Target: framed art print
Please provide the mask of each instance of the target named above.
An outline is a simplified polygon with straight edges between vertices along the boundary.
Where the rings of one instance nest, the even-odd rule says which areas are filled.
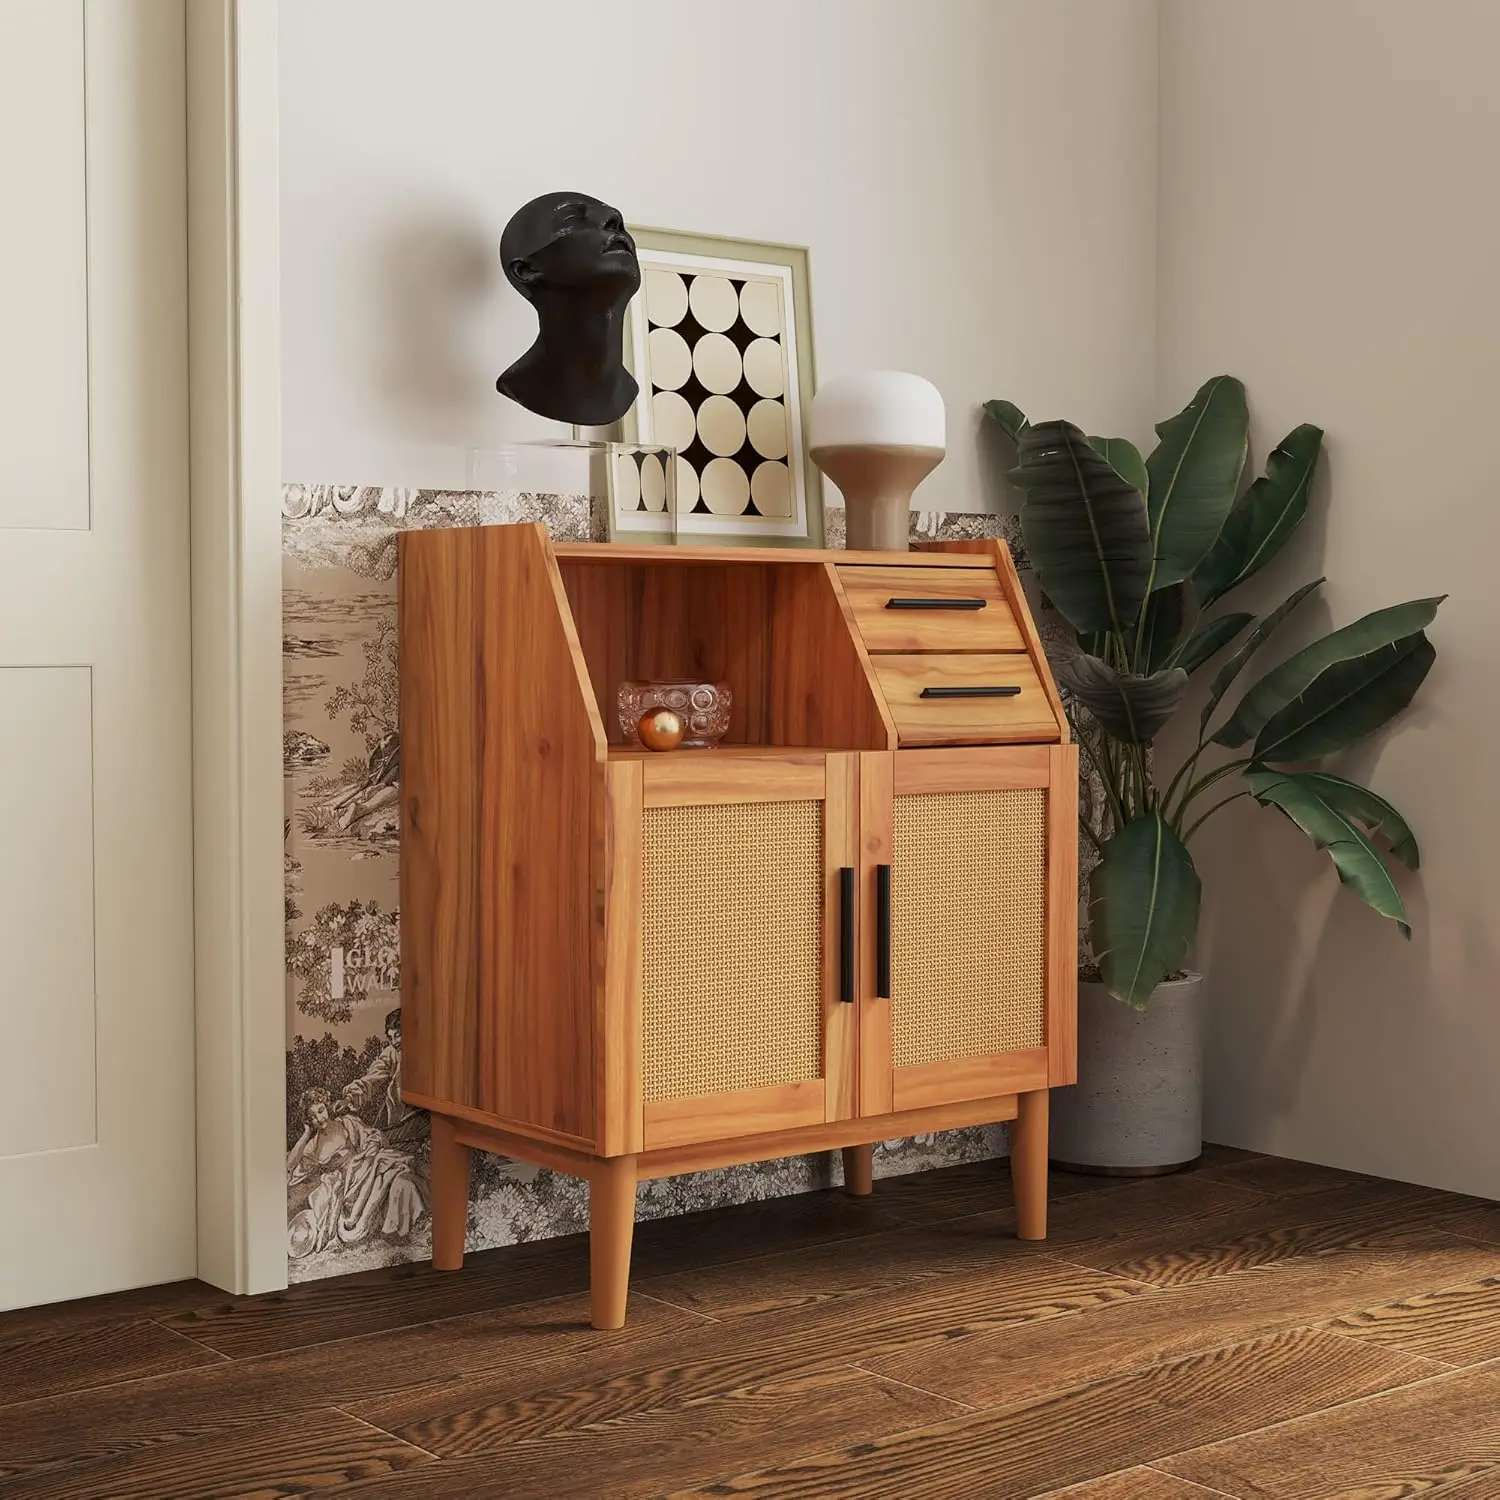
[[[649,510],[625,485],[611,502],[611,534],[622,540],[672,540],[705,544],[822,545],[823,522],[821,478],[807,454],[807,416],[814,383],[808,252],[800,247],[634,228],[643,283],[628,312],[626,359],[642,390],[623,428],[627,441],[676,449],[675,511]]]

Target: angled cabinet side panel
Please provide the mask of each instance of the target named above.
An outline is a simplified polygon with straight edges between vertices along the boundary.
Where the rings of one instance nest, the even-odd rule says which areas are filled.
[[[459,531],[404,532],[399,539],[400,720],[402,733],[400,910],[402,955],[403,1085],[408,1093],[471,1107],[478,1106],[477,1048],[479,1029],[477,803],[480,737],[473,665],[475,619],[474,568]]]
[[[595,765],[604,755],[603,734],[555,561],[543,527],[479,527],[458,533],[476,555],[474,669],[478,676],[480,731],[477,822],[480,910],[478,941],[480,977],[479,1103],[486,1112],[567,1141],[593,1143],[595,1133],[593,807]]]

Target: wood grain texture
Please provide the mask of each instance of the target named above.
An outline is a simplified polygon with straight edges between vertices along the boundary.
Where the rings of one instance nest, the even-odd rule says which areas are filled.
[[[1015,1095],[992,1098],[966,1099],[954,1104],[903,1113],[865,1116],[738,1138],[710,1139],[702,1142],[646,1152],[639,1160],[642,1178],[654,1178],[736,1164],[837,1149],[924,1133],[1013,1120],[1017,1109]]]
[[[1137,1467],[1062,1490],[1051,1491],[1037,1500],[1209,1500],[1215,1493],[1151,1467]]]
[[[924,564],[967,554],[978,554],[992,559],[1004,594],[1022,631],[1030,658],[1037,671],[1042,688],[1052,707],[1062,742],[1071,740],[1069,723],[1038,632],[1032,612],[1008,546],[998,538],[932,542],[921,547]]]
[[[615,1330],[624,1327],[627,1308],[636,1202],[637,1175],[634,1155],[614,1156],[596,1164],[590,1176],[590,1322],[595,1330]]]
[[[402,533],[401,539],[403,774],[403,973],[416,972],[415,990],[404,978],[403,1011],[414,1030],[403,1057],[408,1088],[588,1140],[594,1137],[593,775],[605,752],[604,737],[562,585],[543,527],[505,526]]]
[[[1058,742],[1060,734],[1057,718],[1028,655],[1019,652],[1006,654],[877,654],[870,658],[875,677],[903,747],[944,745]],[[986,686],[1017,686],[1021,692],[1011,697],[922,698],[924,688]]]
[[[673,546],[666,554],[659,546],[634,546],[617,543],[562,542],[555,545],[556,556],[562,561],[592,565],[615,566],[622,562],[659,564],[666,555],[676,565],[697,567],[749,563],[796,566],[828,564],[897,567],[909,566],[913,557],[890,552],[834,549],[745,547],[701,547]],[[974,558],[924,552],[920,560],[923,566],[974,568]],[[983,551],[992,544],[984,543],[979,548]]]
[[[455,1121],[441,1113],[430,1116],[430,1147],[432,1246],[431,1260],[434,1269],[447,1271],[461,1269],[464,1255],[471,1172],[471,1148],[459,1141]]]
[[[1003,748],[959,748],[904,751],[895,758],[893,795],[1018,789],[1047,787],[1053,774],[1050,746],[1038,745]]]
[[[867,1197],[873,1192],[873,1145],[862,1145],[842,1148],[842,1166],[845,1191],[855,1197]]]
[[[1052,1251],[1069,1259],[1159,1286],[1181,1285],[1219,1275],[1277,1265],[1356,1244],[1423,1209],[1424,1199],[1394,1185],[1383,1196],[1362,1188],[1337,1189],[1286,1201],[1261,1197],[1194,1171],[1153,1183],[1125,1182],[1107,1194],[1108,1204],[1095,1206],[1092,1194],[1055,1205],[1049,1235]]]
[[[1020,1243],[1004,1220],[958,1218],[867,1235],[854,1242],[815,1244],[740,1261],[732,1278],[712,1266],[638,1281],[638,1291],[674,1306],[720,1320],[753,1319],[797,1309],[807,1310],[870,1296],[896,1297],[955,1278],[986,1283],[999,1263],[1024,1260],[1036,1270],[1044,1265],[1036,1248]],[[991,1207],[1009,1196],[1007,1174],[992,1173]],[[945,1344],[927,1350],[934,1363],[945,1369],[949,1362]],[[876,1183],[877,1198],[889,1183]],[[924,1388],[948,1394],[929,1384]]]
[[[644,1103],[643,1151],[648,1155],[669,1148],[717,1142],[736,1137],[751,1137],[811,1126],[822,1126],[827,1119],[826,1084],[821,1078],[699,1097],[654,1100]]]
[[[1045,1047],[966,1058],[957,1058],[893,1069],[892,1080],[893,1107],[899,1111],[950,1104],[966,1099],[998,1094],[1017,1094],[1046,1088],[1048,1080],[1048,1056]]]
[[[605,754],[566,599],[543,527],[481,527],[471,534],[480,572],[477,631],[484,736],[480,761],[479,958],[481,976],[479,1106],[502,1116],[592,1139],[595,1130],[592,834],[593,763]]]
[[[878,1182],[870,1199],[834,1190],[638,1224],[630,1325],[615,1333],[589,1329],[585,1236],[471,1254],[462,1276],[411,1266],[299,1286],[271,1297],[236,1300],[192,1284],[0,1316],[0,1349],[10,1356],[0,1398],[0,1492],[55,1495],[626,1495],[670,1492],[864,1496],[1031,1494],[1125,1500],[1180,1500],[1204,1494],[1437,1496],[1441,1500],[1500,1500],[1500,1474],[1486,1433],[1500,1367],[1491,1357],[1500,1246],[1450,1232],[1482,1211],[1472,1200],[1315,1169],[1258,1165],[1243,1154],[1210,1147],[1202,1171],[1145,1183],[1057,1175],[1048,1245],[1019,1244],[1008,1167],[998,1160]],[[159,1318],[236,1356],[158,1373],[129,1359],[133,1329]],[[398,1473],[379,1447],[388,1435],[363,1427],[374,1448],[349,1450],[335,1407],[359,1421],[411,1423],[393,1441],[435,1450]],[[1075,1264],[1079,1255],[1116,1261],[1123,1246],[1192,1270],[1188,1278],[1149,1283]],[[27,1400],[36,1372],[70,1370],[59,1394]],[[1221,1468],[1182,1479],[1161,1471],[1205,1459]],[[1402,1380],[1395,1397],[1364,1392]],[[1452,1372],[1441,1360],[1485,1361]]]
[[[795,1379],[733,1389],[684,1408],[670,1402],[665,1392],[657,1407],[642,1411],[638,1421],[592,1424],[510,1441],[497,1451],[481,1451],[379,1484],[340,1491],[339,1495],[397,1500],[623,1500],[656,1495],[689,1475],[712,1475],[726,1463],[762,1462],[767,1455],[796,1453],[822,1442],[860,1442],[888,1430],[937,1419],[953,1408],[938,1398],[894,1386],[850,1368],[833,1368]]]
[[[5,1482],[6,1500],[191,1500],[238,1500],[319,1493],[367,1480],[384,1483],[402,1471],[434,1462],[432,1456],[341,1412],[323,1409],[284,1415],[274,1421],[234,1429],[226,1434],[186,1438],[159,1448],[70,1465],[59,1471],[39,1471]]]
[[[893,1022],[891,998],[877,995],[877,933],[875,920],[878,867],[892,862],[895,774],[902,757],[889,754],[862,754],[859,759],[859,837],[856,883],[862,920],[857,934],[858,1082],[859,1113],[868,1117],[894,1112]]]
[[[136,1319],[100,1325],[85,1322],[73,1329],[0,1343],[0,1405],[84,1388],[220,1363],[223,1356],[149,1319]]]
[[[461,670],[458,653],[473,642],[476,571],[457,530],[398,535],[398,615],[402,669],[399,684],[402,736],[400,904],[403,1020],[402,1088],[436,1099],[477,1107],[480,985],[477,932],[479,920],[478,785],[481,734],[472,670]]]
[[[1032,1257],[1001,1258],[983,1274],[923,1285],[894,1308],[889,1296],[847,1297],[809,1310],[795,1309],[722,1325],[710,1324],[595,1353],[587,1368],[497,1371],[473,1378],[436,1384],[388,1400],[354,1403],[348,1408],[383,1429],[447,1458],[507,1450],[515,1443],[616,1426],[656,1427],[673,1412],[690,1411],[729,1392],[797,1383],[850,1364],[856,1350],[887,1352],[940,1343],[962,1332],[1041,1319],[1066,1318],[1086,1308],[1145,1293],[1117,1280]],[[1332,1338],[1328,1341],[1367,1359],[1401,1362],[1398,1358]]]
[[[852,1447],[830,1449],[791,1463],[727,1477],[714,1485],[683,1488],[676,1495],[860,1496],[860,1500],[1015,1500],[1143,1462],[1175,1446],[1209,1442],[1317,1411],[1332,1400],[1349,1401],[1422,1378],[1432,1367],[1404,1357],[1364,1349],[1329,1335],[1300,1331],[1257,1340],[991,1412],[963,1416]]]
[[[1049,1092],[1044,1088],[1018,1094],[1018,1114],[1010,1129],[1010,1152],[1018,1238],[1024,1241],[1041,1241],[1047,1237]]]
[[[882,749],[895,747],[895,730],[874,681],[868,655],[831,566],[785,567],[776,570],[770,627],[770,666],[768,736],[774,743],[801,746],[836,746],[851,749]]]
[[[651,807],[733,803],[819,800],[824,796],[826,771],[823,754],[739,758],[726,753],[675,751],[642,762],[644,806]]]
[[[410,1103],[422,1108],[447,1114],[461,1126],[469,1144],[487,1150],[503,1151],[507,1154],[529,1141],[538,1146],[553,1149],[564,1158],[592,1158],[593,1153],[591,1140],[523,1122],[509,1121],[476,1108],[450,1103],[407,1090],[403,1096]],[[494,1138],[494,1144],[487,1143],[480,1138],[486,1134]],[[550,1159],[543,1164],[554,1165]]]
[[[871,652],[1013,652],[1026,650],[1024,638],[992,568],[955,569],[914,566],[898,568],[839,567],[839,581],[852,610],[866,649]],[[951,610],[888,608],[892,599],[982,600],[982,609]]]
[[[1469,1365],[1500,1358],[1500,1253],[1478,1245],[1470,1248],[1484,1255],[1483,1268],[1488,1275],[1352,1312],[1327,1325],[1331,1331],[1392,1349],[1456,1365]],[[1431,1282],[1456,1278],[1435,1276],[1438,1266],[1424,1266],[1422,1279]],[[1371,1286],[1367,1295],[1372,1298],[1380,1294]]]
[[[1374,1399],[1312,1416],[1285,1430],[1257,1433],[1160,1460],[1164,1470],[1247,1500],[1311,1500],[1337,1496],[1411,1496],[1441,1493],[1440,1485],[1473,1479],[1477,1473],[1500,1471],[1500,1373],[1454,1372]]]
[[[1319,1323],[1381,1297],[1382,1293],[1424,1282],[1462,1277],[1476,1267],[1475,1249],[1419,1226],[1406,1226],[1349,1253],[1316,1257],[1266,1274],[1232,1275],[1131,1300],[1063,1325],[1006,1330],[966,1340],[960,1349],[924,1351],[868,1365],[880,1373],[978,1407],[1003,1404],[1117,1375],[1267,1333]]]
[[[1079,905],[1080,901],[1078,811],[1079,762],[1077,745],[1063,744],[1049,748],[1049,778],[1047,840],[1047,917],[1046,1040],[1049,1084],[1054,1088],[1077,1082],[1077,1006]]]
[[[602,947],[597,985],[598,996],[596,1066],[597,1142],[602,1155],[638,1154],[643,1148],[641,987],[642,983],[641,850],[645,776],[639,762],[606,766],[602,821],[602,933],[595,934]]]
[[[858,755],[840,754],[827,757],[823,831],[824,885],[823,889],[822,1020],[822,1066],[825,1085],[825,1122],[848,1120],[857,1114],[858,1002],[850,1005],[842,1001],[841,870],[857,869],[859,824]],[[854,913],[857,945],[860,913]]]

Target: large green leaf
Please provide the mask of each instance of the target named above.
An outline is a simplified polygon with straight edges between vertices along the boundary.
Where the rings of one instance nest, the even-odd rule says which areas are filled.
[[[1233,506],[1214,545],[1193,574],[1199,598],[1204,608],[1253,575],[1276,554],[1303,519],[1323,437],[1322,429],[1305,423],[1288,434],[1268,458],[1265,472]]]
[[[1154,813],[1130,822],[1106,844],[1090,882],[1089,924],[1092,942],[1106,986],[1113,995],[1141,1009],[1159,983],[1181,966],[1198,925],[1201,885],[1190,854],[1160,814]]]
[[[1367,830],[1377,833],[1389,842],[1391,854],[1413,871],[1420,867],[1420,853],[1414,834],[1404,818],[1394,806],[1374,792],[1355,783],[1322,771],[1283,772],[1256,767],[1245,773],[1253,791],[1257,792],[1267,786],[1290,782],[1305,787],[1331,808],[1347,816]]]
[[[1341,882],[1377,912],[1397,922],[1406,937],[1412,936],[1401,896],[1380,853],[1347,813],[1325,801],[1318,787],[1305,777],[1289,773],[1253,769],[1246,773],[1253,795],[1264,805],[1274,805],[1311,838],[1317,848],[1327,849],[1337,869]]]
[[[1171,661],[1182,638],[1189,611],[1191,586],[1184,581],[1153,591],[1147,598],[1140,624],[1135,664],[1144,672],[1151,673],[1164,669]]]
[[[1044,593],[1076,631],[1123,630],[1134,623],[1146,593],[1151,567],[1151,547],[1145,502],[1139,492],[1122,480],[1105,458],[1090,447],[1084,434],[1071,423],[1055,421],[1027,426],[1018,439],[1018,465],[1010,476],[1027,495],[1020,514],[1023,538]]]
[[[1257,761],[1297,762],[1314,760],[1344,748],[1385,725],[1409,704],[1435,660],[1435,651],[1425,634],[1420,632],[1358,657],[1338,662],[1322,671],[1301,694],[1272,716],[1259,733],[1252,754]]]
[[[1200,717],[1200,735],[1205,732],[1210,719],[1230,686],[1257,651],[1301,601],[1321,585],[1324,580],[1320,578],[1299,588],[1271,613],[1266,615],[1216,675]]]
[[[1248,450],[1248,414],[1243,383],[1230,376],[1217,376],[1204,384],[1184,411],[1157,426],[1160,443],[1147,461],[1150,527],[1156,564],[1154,586],[1190,578],[1216,541],[1232,508]]]
[[[1099,658],[1084,654],[1067,659],[1056,667],[1056,680],[1086,708],[1101,727],[1115,739],[1128,743],[1148,743],[1170,718],[1182,701],[1188,682],[1187,673],[1176,668],[1145,676],[1119,673]]]
[[[1201,624],[1181,647],[1173,664],[1181,667],[1190,675],[1202,666],[1235,638],[1247,626],[1256,618],[1248,612],[1234,612]]]
[[[1097,452],[1101,453],[1121,477],[1145,497],[1148,489],[1148,477],[1144,461],[1135,445],[1126,439],[1090,436],[1087,441]]]
[[[985,417],[999,427],[1014,441],[1018,440],[1021,432],[1029,425],[1025,414],[1013,403],[1003,400],[991,400],[982,404]]]
[[[1213,741],[1230,748],[1238,747],[1258,735],[1268,721],[1304,693],[1319,675],[1334,664],[1372,653],[1423,630],[1432,621],[1444,596],[1407,602],[1374,612],[1322,638],[1293,655],[1251,687]]]

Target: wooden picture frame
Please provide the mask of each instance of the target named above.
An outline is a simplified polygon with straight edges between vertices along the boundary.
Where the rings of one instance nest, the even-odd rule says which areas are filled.
[[[618,541],[822,547],[823,541],[823,479],[809,458],[807,436],[815,374],[808,249],[804,247],[632,226],[642,270],[642,288],[627,311],[626,358],[642,392],[622,423],[623,441],[672,447],[678,451],[676,515],[627,512],[611,493],[609,534]]]

